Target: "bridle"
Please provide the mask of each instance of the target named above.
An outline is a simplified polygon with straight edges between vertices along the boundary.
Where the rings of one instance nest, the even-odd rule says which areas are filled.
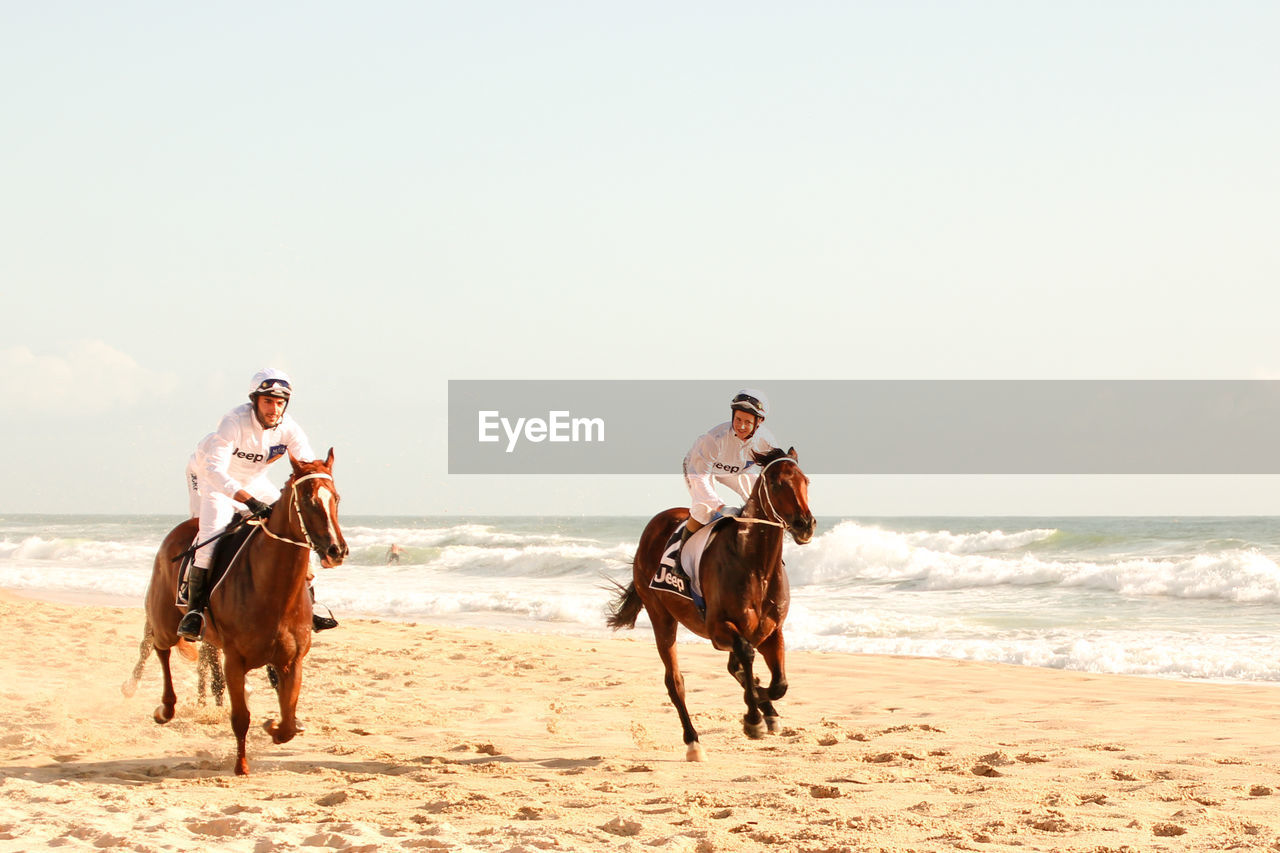
[[[771,465],[784,461],[792,461],[789,456],[781,456],[764,465],[759,475],[760,486],[759,490],[763,493],[764,499],[763,503],[767,505],[767,511],[774,518],[765,518],[737,517],[736,520],[742,523],[766,524],[788,530],[790,526],[776,509],[772,501],[769,484],[765,474]]]
[[[301,513],[300,506],[297,496],[297,486],[301,483],[311,479],[324,479],[332,481],[332,475],[321,472],[315,472],[293,480],[290,484],[290,498],[298,524],[302,532],[305,542],[300,542],[290,538],[276,534],[266,526],[266,520],[260,519],[253,519],[249,523],[260,527],[263,532],[273,539],[300,547],[319,552],[310,535]]]

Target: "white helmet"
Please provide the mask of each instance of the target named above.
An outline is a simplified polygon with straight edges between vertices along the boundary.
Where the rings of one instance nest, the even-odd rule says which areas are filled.
[[[769,407],[767,397],[757,389],[744,388],[737,393],[731,402],[731,410],[742,411],[755,415],[762,419],[766,417]]]
[[[291,382],[287,374],[280,370],[273,368],[263,368],[254,374],[249,394],[250,400],[255,400],[259,396],[281,397],[288,401],[291,396]]]

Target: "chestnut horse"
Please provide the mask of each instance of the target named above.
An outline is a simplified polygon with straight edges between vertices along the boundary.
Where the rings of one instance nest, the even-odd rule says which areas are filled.
[[[232,709],[231,720],[237,743],[236,775],[248,773],[245,740],[251,718],[246,703],[245,676],[249,670],[270,665],[278,675],[277,690],[281,715],[279,725],[269,719],[264,727],[278,745],[292,739],[297,732],[296,706],[301,686],[301,664],[311,645],[312,611],[308,581],[310,551],[315,550],[325,568],[340,564],[349,552],[338,523],[338,496],[332,477],[334,454],[331,448],[325,461],[299,462],[289,456],[293,471],[269,517],[254,534],[211,593],[202,640],[223,650],[223,666]],[[197,531],[196,518],[179,524],[164,540],[157,555],[147,596],[147,620],[164,676],[162,703],[154,712],[154,719],[163,725],[173,718],[176,700],[170,668],[170,649],[178,644],[177,628],[184,611],[175,606],[179,554],[191,547]]]
[[[670,592],[651,589],[650,585],[672,532],[690,515],[687,508],[672,508],[656,515],[644,529],[634,558],[632,582],[620,590],[607,622],[611,628],[632,627],[642,607],[648,613],[665,671],[666,689],[682,723],[687,761],[702,761],[704,754],[685,703],[684,680],[677,663],[676,638],[679,624],[712,642],[716,649],[729,651],[729,670],[743,686],[747,712],[743,720],[745,733],[754,739],[779,729],[778,716],[771,702],[782,698],[787,689],[782,628],[789,605],[789,586],[782,560],[782,544],[787,531],[799,545],[809,542],[816,525],[806,497],[809,479],[798,466],[795,449],[755,455],[762,470],[740,517],[724,521],[700,559],[700,583],[707,611],[701,615],[692,601]],[[762,689],[751,669],[758,648],[772,675],[767,691]]]

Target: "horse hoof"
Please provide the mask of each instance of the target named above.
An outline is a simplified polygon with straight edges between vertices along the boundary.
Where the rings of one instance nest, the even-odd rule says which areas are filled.
[[[759,739],[764,737],[768,730],[763,720],[753,723],[749,722],[744,715],[743,722],[743,731],[750,739]]]
[[[153,717],[156,722],[163,725],[170,721],[174,717],[174,712],[172,708],[167,708],[163,704],[158,706],[153,713]]]
[[[248,764],[246,759],[239,759],[235,766],[235,775],[240,776],[244,776],[249,774]]]
[[[269,720],[262,725],[264,730],[272,739],[275,744],[281,744],[292,740],[297,732],[296,727],[288,732],[273,720]]]
[[[769,734],[777,734],[781,729],[780,716],[766,716],[765,721]]]
[[[126,697],[132,697],[136,692],[138,685],[138,681],[133,679],[127,679],[121,686],[121,693]]]
[[[705,753],[700,743],[696,741],[687,744],[686,757],[686,761],[693,762],[701,762],[705,760]]]

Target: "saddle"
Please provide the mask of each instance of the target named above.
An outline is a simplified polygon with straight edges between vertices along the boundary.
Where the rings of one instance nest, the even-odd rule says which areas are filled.
[[[259,525],[252,525],[241,522],[236,529],[217,540],[214,546],[214,555],[209,568],[209,589],[215,588],[221,581],[236,558],[257,531]],[[190,550],[183,555],[178,576],[178,589],[176,605],[180,607],[186,607],[189,599],[189,571],[194,555],[194,550]]]

